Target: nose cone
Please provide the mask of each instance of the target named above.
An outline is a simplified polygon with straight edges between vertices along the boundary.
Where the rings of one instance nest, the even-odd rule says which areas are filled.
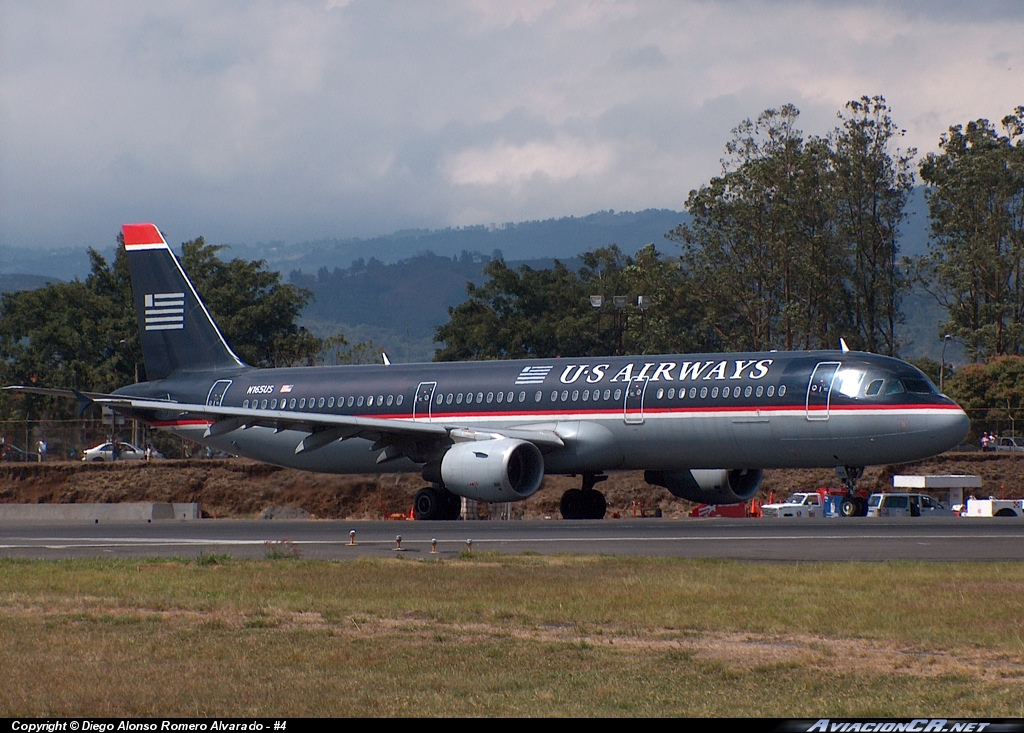
[[[958,406],[953,403],[954,407],[944,411],[942,415],[935,417],[935,428],[934,432],[936,447],[936,453],[952,449],[961,444],[966,438],[970,429],[970,421],[966,413]]]

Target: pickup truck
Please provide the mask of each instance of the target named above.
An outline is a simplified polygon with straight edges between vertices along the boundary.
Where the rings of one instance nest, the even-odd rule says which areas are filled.
[[[1024,437],[1011,437],[1005,436],[997,439],[993,449],[997,452],[1015,452],[1024,453]]]
[[[822,517],[824,510],[822,496],[817,492],[796,492],[785,502],[761,505],[762,517]]]

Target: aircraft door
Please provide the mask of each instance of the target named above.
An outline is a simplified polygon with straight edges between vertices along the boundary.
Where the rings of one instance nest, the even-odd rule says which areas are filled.
[[[221,406],[224,395],[232,383],[232,380],[219,380],[214,383],[208,395],[206,406]]]
[[[413,407],[413,419],[420,418],[426,418],[429,422],[432,412],[432,403],[434,392],[436,388],[436,382],[422,382],[418,385]]]
[[[810,421],[824,421],[829,419],[830,397],[833,383],[841,362],[823,362],[816,365],[809,382],[806,400],[806,419]]]
[[[624,422],[627,424],[642,424],[644,420],[643,408],[644,402],[644,398],[648,382],[646,377],[639,381],[630,382],[628,387],[625,392],[624,405]]]

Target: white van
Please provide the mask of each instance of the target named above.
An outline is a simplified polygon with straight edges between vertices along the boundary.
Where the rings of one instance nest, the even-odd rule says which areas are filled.
[[[874,493],[868,498],[867,517],[922,516],[953,516],[953,512],[945,507],[932,497],[925,494],[902,492]]]

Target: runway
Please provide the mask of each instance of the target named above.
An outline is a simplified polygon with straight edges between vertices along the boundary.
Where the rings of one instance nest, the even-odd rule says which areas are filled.
[[[249,520],[217,520],[68,524],[0,525],[0,557],[29,558],[174,557],[195,558],[203,554],[227,554],[241,559],[293,553],[308,559],[351,559],[363,557],[450,558],[465,552],[659,556],[781,562],[915,560],[940,561],[1024,561],[1024,519],[966,519],[944,518],[774,520],[770,519],[651,519],[590,521],[392,522]],[[350,531],[355,530],[356,545],[350,545]],[[396,536],[401,535],[401,551],[397,550]],[[431,542],[436,539],[436,554],[432,553]]]

